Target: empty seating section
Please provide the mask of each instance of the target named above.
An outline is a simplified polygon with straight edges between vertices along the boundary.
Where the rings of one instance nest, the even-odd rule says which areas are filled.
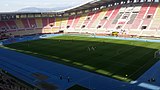
[[[157,8],[157,11],[155,13],[155,17],[153,17],[151,25],[150,30],[160,30],[160,3]]]
[[[137,15],[137,13],[132,13],[132,14],[129,21],[128,20],[127,24],[132,24],[135,19]]]
[[[6,21],[6,25],[8,25],[10,29],[17,29],[17,25],[16,25],[15,21]]]
[[[147,15],[152,15],[153,16],[158,6],[158,4],[156,3],[154,3],[150,5],[150,9],[148,11]]]
[[[72,28],[73,23],[75,19],[74,20],[75,16],[70,16],[68,19],[67,28]]]
[[[59,28],[66,29],[68,20],[68,17],[63,17],[61,23],[61,27]]]
[[[155,16],[155,19],[160,19],[160,5],[159,3],[157,10],[157,12]]]
[[[119,20],[123,13],[124,12],[120,12],[113,21],[112,24],[117,24],[118,20]]]
[[[95,32],[98,34],[107,34],[106,29],[102,28],[104,29],[99,29]]]
[[[143,19],[144,16],[146,12],[149,7],[150,4],[143,4],[141,9],[137,17],[135,18],[138,19]]]
[[[17,36],[26,35],[30,34],[26,32],[31,30],[20,29],[16,30],[15,30],[11,32],[8,32],[8,34],[11,34]]]
[[[122,29],[129,30],[131,27],[134,21],[138,14],[139,11],[140,13],[141,8],[141,4],[137,4],[130,6],[133,7],[129,9],[131,10],[127,10],[130,12],[130,15],[127,19],[126,24],[123,25]]]
[[[37,28],[42,28],[43,24],[42,26],[42,19],[41,18],[37,18],[35,19],[37,26]]]
[[[21,19],[24,26],[24,28],[28,29],[29,28],[30,28],[29,24],[28,19]]]
[[[87,27],[87,28],[91,28],[92,25],[99,15],[100,13],[100,11],[96,11],[94,15],[93,16],[93,17],[89,23]]]
[[[62,29],[59,27],[60,28],[56,27],[55,28],[51,28],[53,29],[48,33],[56,33],[60,31]]]
[[[105,15],[103,19],[102,17],[102,19],[99,23],[99,26],[102,26],[104,29],[104,26],[107,21],[111,15],[114,10],[114,7],[112,7],[107,10]]]
[[[96,12],[89,12],[89,13],[86,19],[83,24],[85,26],[82,28],[86,28],[87,27],[89,23],[92,19],[94,17],[94,13]]]
[[[42,21],[43,27],[47,27],[48,25],[48,18],[42,18]]]
[[[22,20],[18,19],[19,20],[15,20],[15,22],[19,30],[24,29],[25,29],[24,24],[23,26]]]
[[[141,10],[142,6],[142,4],[134,4],[132,12],[139,12]]]
[[[49,23],[51,28],[49,32],[46,33],[52,33],[56,31],[56,30],[61,28],[57,27],[59,28],[55,27],[55,22],[56,20],[54,16],[53,18],[49,18]]]
[[[127,24],[128,19],[129,20],[131,13],[129,12],[123,12],[125,13],[121,12],[118,14],[120,14],[120,18],[118,17],[115,18],[119,18],[119,19],[112,22],[113,24],[117,24],[116,29],[117,27],[117,26],[121,25],[121,29],[123,25],[124,28],[125,24]]]
[[[160,37],[160,30],[157,30],[155,35],[153,36],[156,37]]]
[[[79,22],[81,16],[79,15],[75,16],[75,19],[73,21],[73,23],[72,28],[76,28],[77,23]]]
[[[151,37],[152,36],[153,37],[156,33],[158,31],[154,30],[143,30],[140,36],[150,36]]]
[[[123,29],[129,30],[131,26],[137,15],[137,13],[131,13],[131,16],[129,20],[125,25]]]
[[[74,29],[74,33],[75,32],[81,33],[82,29]]]
[[[122,29],[123,28],[124,30],[124,26],[128,23],[127,22],[130,18],[131,12],[133,8],[133,7],[132,3],[131,5],[122,5],[120,9],[118,14],[112,23],[112,24],[116,24],[115,30],[116,29]]]
[[[119,11],[121,7],[121,5],[117,5],[119,6],[115,7],[115,9],[108,21],[105,25],[104,27],[108,29],[114,29],[116,24],[112,24],[113,21],[118,14]]]
[[[146,28],[144,29],[148,29],[151,23],[151,20],[155,13],[156,9],[158,5],[159,4],[151,4],[146,16],[143,21],[142,25],[141,26],[142,29],[145,24]]]
[[[98,15],[97,20],[96,18],[94,22],[91,27],[92,28],[97,28],[98,24],[97,26],[97,22],[100,22],[103,18],[105,14],[107,11],[107,9],[103,9],[103,10],[99,12],[99,17]]]
[[[91,28],[93,29],[88,29],[88,33],[94,34],[95,32],[96,34],[97,29],[95,28]]]
[[[139,13],[133,23],[131,29],[138,29],[140,25],[142,20],[143,20],[143,18],[149,6],[149,4],[143,4],[141,9]]]
[[[0,30],[4,31],[9,29],[5,23],[6,22],[0,21]]]
[[[148,29],[149,24],[150,26],[151,20],[144,20],[140,28],[141,29]],[[146,26],[145,27],[145,28],[142,27]]]
[[[153,20],[151,24],[150,30],[160,30],[160,20]]]
[[[52,26],[56,25],[55,24],[55,18],[49,18],[49,24]]]
[[[131,14],[130,18],[126,21],[126,23],[123,27],[123,29],[129,29],[130,27],[137,15],[137,13],[131,13]]]
[[[61,27],[61,18],[58,17],[57,16],[56,21],[55,27]]]
[[[144,36],[153,36],[160,37],[160,4],[158,3],[146,3],[140,4],[142,3],[137,3],[135,4],[127,4],[112,6],[98,10],[89,11],[89,10],[82,14],[66,16],[61,17],[61,16],[37,18],[24,18],[15,20],[7,21],[0,21],[0,30],[3,31],[14,31],[16,32],[11,32],[12,34],[17,35],[22,35],[38,33],[52,33],[57,32],[60,30],[64,30],[64,32],[88,33],[100,33],[98,34],[113,32],[111,31],[117,30],[115,31],[121,30],[125,30],[129,35]]]
[[[131,35],[139,36],[140,35],[142,31],[140,30],[130,30],[128,34]]]
[[[13,76],[8,72],[4,70],[1,70],[0,75],[0,90],[34,90],[35,88],[35,87],[28,84],[25,84],[27,83],[23,81],[19,79],[18,79],[14,76]]]
[[[90,30],[86,28],[82,28],[84,29],[81,29],[81,33],[88,33],[89,31]]]
[[[28,20],[31,28],[36,28],[37,26],[36,22],[34,18],[29,18]]]
[[[76,28],[81,28],[83,23],[85,20],[87,16],[88,15],[85,14],[81,15],[81,16],[76,26]]]

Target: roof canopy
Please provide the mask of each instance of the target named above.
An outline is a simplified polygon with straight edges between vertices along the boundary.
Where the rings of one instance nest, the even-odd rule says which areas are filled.
[[[61,12],[71,12],[83,10],[95,7],[98,7],[104,5],[110,4],[115,2],[128,1],[126,0],[91,0],[89,1],[77,6],[63,10],[58,11]]]
[[[130,1],[130,2],[134,2],[135,0],[90,0],[89,0],[79,5],[69,8],[62,10],[50,12],[51,11],[46,12],[48,11],[44,12],[34,12],[36,13],[32,12],[13,12],[5,13],[7,12],[1,13],[0,14],[26,14],[35,13],[33,14],[40,13],[44,13],[55,14],[70,13],[78,11],[80,11],[88,9],[98,8],[102,6],[106,6],[110,4],[119,3],[123,2],[121,1],[125,2]],[[137,0],[136,1],[136,2],[140,2],[142,0]]]

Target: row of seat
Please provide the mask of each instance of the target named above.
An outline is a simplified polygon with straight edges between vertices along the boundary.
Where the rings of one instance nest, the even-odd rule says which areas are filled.
[[[160,28],[160,4],[156,3],[143,3],[139,4],[127,4],[114,6],[106,8],[99,10],[97,10],[83,14],[79,15],[72,15],[68,17],[62,17],[42,18],[26,18],[9,21],[0,21],[0,32],[3,31],[13,33],[11,34],[16,35],[20,34],[16,32],[21,32],[22,34],[23,35],[31,33],[33,33],[29,31],[32,31],[36,33],[52,33],[56,32],[60,30],[63,30],[71,32],[77,29],[86,29],[90,30],[94,29],[116,30],[121,30],[131,31],[136,29],[137,30],[159,30]]]
[[[8,76],[8,72],[4,71],[5,70],[2,71],[1,69],[0,76],[0,90],[31,90],[35,88],[26,85],[20,81],[9,75]]]

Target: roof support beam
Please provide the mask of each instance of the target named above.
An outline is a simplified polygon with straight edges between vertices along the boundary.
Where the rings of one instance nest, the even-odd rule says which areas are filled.
[[[155,2],[155,0],[150,0],[153,2]]]
[[[148,2],[148,0],[143,0],[146,2]]]
[[[141,0],[136,0],[137,2],[141,2]]]
[[[135,0],[130,0],[131,3],[135,2],[133,1]]]

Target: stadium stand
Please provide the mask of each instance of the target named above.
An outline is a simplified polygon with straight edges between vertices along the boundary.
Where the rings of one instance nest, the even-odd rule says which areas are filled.
[[[145,16],[146,11],[148,10],[149,4],[143,4],[141,9],[139,13],[135,19],[131,28],[132,29],[139,29],[139,27],[142,21]]]
[[[36,18],[36,20],[37,28],[42,29],[42,25],[43,27],[42,23],[42,19],[40,18]]]
[[[98,15],[97,20],[96,18],[94,22],[91,27],[92,28],[97,28],[98,27],[97,22],[100,22],[103,18],[105,14],[107,11],[106,9],[101,9],[103,10],[99,12],[99,17]]]
[[[148,37],[149,36],[158,36],[157,33],[160,28],[160,24],[159,26],[160,20],[160,4],[156,2],[154,3],[144,3],[143,1],[139,2],[134,0],[134,4],[128,1],[127,3],[123,2],[120,2],[116,4],[115,5],[111,4],[106,7],[100,8],[102,7],[98,8],[97,7],[92,9],[86,10],[79,12],[73,13],[69,12],[68,14],[59,15],[61,16],[56,15],[52,17],[47,17],[47,16],[35,18],[31,17],[21,18],[15,20],[1,21],[0,22],[0,27],[1,31],[6,31],[2,33],[6,33],[8,36],[11,32],[11,34],[16,36],[19,35],[27,35],[28,33],[32,34],[49,33],[56,33],[60,31],[62,31],[70,33],[94,33],[98,34],[100,33],[106,35],[111,35],[113,31],[119,32],[120,35],[122,30],[123,31],[128,35],[144,36]],[[156,33],[155,35],[148,35],[149,33],[150,32]],[[153,31],[148,31],[151,30]]]
[[[82,24],[86,18],[87,16],[85,13],[83,16],[82,14],[76,26],[76,28],[82,28]]]
[[[112,13],[114,10],[114,8],[112,7],[110,8],[108,9],[110,10],[106,9],[108,10],[106,14],[102,20],[100,21],[99,25],[102,27],[104,27],[105,24],[108,20],[112,14]]]
[[[104,27],[107,29],[114,29],[115,24],[112,24],[112,22],[115,18],[119,11],[121,7],[121,5],[117,5],[119,6],[115,7],[114,11],[108,20],[108,21],[105,25]]]
[[[59,18],[56,18],[56,22],[55,27],[60,27],[61,25],[61,20],[63,19]]]
[[[152,4],[150,5],[149,9],[145,17],[145,16],[141,26],[140,26],[141,29],[144,29],[144,27],[145,27],[145,29],[148,29],[150,25],[152,17],[153,18],[153,16],[155,14],[156,8],[157,8],[158,4]],[[146,26],[146,27],[145,26]]]
[[[71,16],[68,18],[67,27],[68,28],[72,28],[73,23],[75,19],[75,16]]]
[[[23,24],[21,20],[17,19],[19,20],[15,20],[15,22],[18,27],[18,29],[25,29]]]
[[[93,17],[87,27],[87,28],[91,28],[92,25],[95,21],[99,15],[100,13],[100,11],[96,11]]]
[[[76,15],[78,16],[74,16],[76,17],[74,18],[72,28],[76,28],[76,26],[80,19],[80,15]]]
[[[9,29],[14,30],[18,29],[17,28],[15,21],[6,21],[6,25],[9,26]]]
[[[47,27],[48,25],[48,18],[42,18],[42,21],[43,27]]]
[[[29,29],[30,28],[29,24],[28,19],[21,19],[25,29]]]
[[[59,28],[66,28],[67,26],[68,19],[69,18],[66,17],[62,18],[61,27]]]
[[[1,30],[5,30],[9,29],[5,23],[6,22],[0,21],[0,28]]]
[[[145,38],[145,36],[154,37],[155,33],[156,35],[156,30],[143,30],[140,36],[144,36]]]
[[[20,80],[8,73],[8,72],[1,69],[0,76],[0,90],[37,90],[39,89],[35,89],[37,88],[33,86],[28,84],[28,83],[25,82]]]
[[[89,35],[94,37],[95,35],[112,36],[117,36],[114,38],[127,37],[132,37],[141,38],[145,37],[154,38],[160,38],[160,6],[159,2],[155,2],[155,0],[120,0],[94,0],[94,2],[91,2],[86,4],[79,7],[73,8],[69,10],[60,12],[41,13],[38,13],[38,17],[36,17],[37,13],[15,13],[12,15],[18,15],[19,18],[11,19],[10,20],[7,16],[12,13],[6,13],[6,17],[7,17],[6,20],[3,20],[5,15],[0,13],[0,40],[3,39],[11,38],[11,43],[12,41],[12,37],[20,37],[19,39],[23,39],[21,37],[26,36],[32,36],[30,35],[37,36],[42,34],[63,33],[80,34]],[[19,80],[13,76],[8,73],[2,72],[0,72],[0,90],[33,90],[35,87],[28,85],[27,86],[25,82]],[[25,41],[29,40],[27,37]],[[135,39],[133,38],[128,38],[131,39]],[[108,2],[110,3],[105,3]]]
[[[156,37],[160,37],[160,30],[157,30],[155,35],[153,36]]]
[[[87,17],[82,25],[83,25],[82,28],[88,28],[89,24],[93,18],[95,14],[95,12],[89,12],[87,16]]]
[[[128,7],[131,9],[128,9],[124,12],[128,12],[128,10],[130,14],[131,13],[129,17],[127,18],[126,23],[123,27],[123,29],[127,30],[125,29],[129,30],[133,23],[138,14],[139,11],[140,13],[141,5],[142,4],[138,4],[136,5],[132,5]],[[124,5],[124,7],[125,7],[125,6]]]
[[[37,26],[36,22],[34,18],[30,18],[28,19],[29,23],[29,26],[32,28],[36,28]]]
[[[55,18],[49,18],[49,24],[50,24],[54,26],[55,22]]]
[[[155,16],[153,16],[152,22],[150,28],[150,30],[155,30],[159,29],[159,25],[160,21],[159,23],[160,17],[160,4],[159,4],[155,12]]]

